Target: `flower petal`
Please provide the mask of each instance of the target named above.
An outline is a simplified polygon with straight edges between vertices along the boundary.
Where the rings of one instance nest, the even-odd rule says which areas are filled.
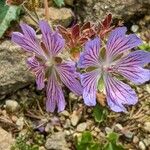
[[[34,56],[32,57],[31,57],[27,59],[27,63],[29,67],[31,70],[32,71],[35,73],[36,79],[37,88],[40,90],[44,88],[45,86],[45,82],[44,84],[45,77],[44,66],[41,65],[43,64],[40,64]]]
[[[120,65],[117,70],[119,74],[123,75],[124,77],[130,80],[134,83],[137,84],[141,84],[145,82],[150,80],[150,70],[146,69],[144,69],[141,67],[136,65],[128,66],[122,66]]]
[[[134,90],[132,90],[130,86],[120,81],[115,78],[111,77],[110,75],[106,75],[105,77],[104,75],[104,79],[106,88],[106,95],[108,104],[113,111],[118,112],[126,111],[125,106],[124,108],[124,104],[129,105],[135,105],[137,103],[138,99]]]
[[[99,80],[101,75],[100,70],[96,69],[96,70],[90,72],[84,73],[81,75],[81,83],[83,87],[83,95],[84,103],[89,106],[95,106],[96,104],[96,95],[98,80]]]
[[[43,42],[45,45],[50,54],[53,54],[51,55],[55,56],[60,52],[62,51],[65,45],[65,41],[62,37],[58,32],[52,32],[50,28],[50,27],[46,21],[40,21],[39,25],[42,33]]]
[[[18,32],[13,32],[12,37],[12,41],[19,45],[20,46],[26,51],[28,52],[37,54],[38,56],[42,56],[41,55],[45,57],[45,55],[42,49],[39,44],[37,37],[36,39],[36,34],[34,30],[29,26],[25,24],[21,24],[21,29],[22,27],[23,34],[22,34]]]
[[[51,51],[49,51],[51,48],[51,37],[53,33],[48,23],[48,22],[42,20],[42,21],[39,22],[39,26],[41,30],[42,34],[42,40],[45,46],[47,51],[48,51],[49,55],[51,55]]]
[[[117,65],[121,66],[120,65],[123,67],[124,66],[131,66],[133,65],[142,66],[146,64],[150,63],[150,52],[147,52],[142,50],[139,50],[132,52],[126,56],[120,59],[120,61],[118,61]]]
[[[71,63],[62,63],[56,66],[58,67],[56,68],[59,75],[62,81],[70,90],[78,95],[81,95],[82,93],[82,88],[80,83],[78,79],[77,80],[77,76],[78,78],[75,66],[75,63],[73,62],[69,62]]]
[[[115,29],[111,32],[111,33],[108,40],[107,45],[106,52],[107,58],[109,61],[113,59],[113,58],[117,56],[126,50],[132,49],[133,48],[141,44],[142,42],[135,34],[131,34],[127,36],[125,34],[127,30],[126,27],[119,27]]]
[[[100,57],[99,59],[100,53],[100,49],[101,43],[99,38],[98,37],[93,40],[89,41],[85,44],[84,50],[81,55],[79,60],[78,65],[79,68],[83,68],[93,66],[98,66],[100,63]]]
[[[63,111],[65,108],[66,103],[64,97],[62,89],[57,80],[54,74],[52,73],[48,80],[46,92],[47,96],[46,107],[46,111],[49,112],[54,112],[54,111],[57,105],[58,109],[58,112]]]

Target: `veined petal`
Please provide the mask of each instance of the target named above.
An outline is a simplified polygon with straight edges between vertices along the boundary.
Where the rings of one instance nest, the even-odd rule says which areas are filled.
[[[137,103],[138,99],[134,90],[132,90],[130,86],[122,82],[117,79],[110,76],[111,75],[106,75],[105,77],[104,75],[104,79],[106,88],[106,95],[108,104],[113,111],[118,112],[126,111],[125,106],[124,108],[124,104],[129,105],[135,105]]]
[[[119,66],[123,67],[136,65],[138,66],[142,66],[146,64],[150,63],[150,52],[147,52],[142,50],[139,50],[132,52],[126,56],[122,58],[118,61],[116,65]]]
[[[65,108],[66,103],[64,97],[62,89],[57,80],[54,74],[52,73],[48,80],[46,92],[47,96],[46,107],[46,111],[49,112],[54,112],[54,111],[57,105],[58,109],[58,112],[63,111]]]
[[[84,103],[89,106],[95,106],[96,104],[96,95],[98,80],[100,79],[101,75],[101,73],[99,69],[97,69],[95,70],[90,72],[84,73],[81,75],[81,83],[83,87],[83,95]]]
[[[35,42],[37,40],[36,37],[36,33],[34,29],[28,25],[23,23],[21,24],[20,25],[22,30],[25,37],[29,37],[27,38],[32,39],[30,40]]]
[[[95,67],[93,66],[98,66],[100,62],[100,49],[101,43],[99,38],[98,37],[93,40],[89,41],[85,44],[84,50],[81,54],[78,64],[79,69],[80,68],[84,68],[92,66]]]
[[[111,32],[111,33],[108,40],[106,49],[106,53],[107,57],[105,58],[109,59],[106,61],[111,60],[115,57],[122,53],[126,50],[132,49],[133,48],[141,44],[142,42],[135,34],[131,34],[127,36],[125,34],[127,30],[126,27],[119,27],[115,29]]]
[[[124,77],[130,80],[134,83],[137,84],[141,84],[145,82],[150,80],[150,70],[146,69],[143,69],[142,67],[135,65],[127,66],[123,66],[119,65],[117,70],[119,74],[123,75]]]
[[[31,71],[35,73],[36,79],[37,88],[40,90],[44,88],[45,86],[44,79],[45,81],[45,75],[44,66],[41,65],[43,64],[40,64],[34,56],[32,57],[31,57],[27,59],[27,63],[29,67],[30,70],[31,68]]]
[[[82,88],[80,83],[78,79],[76,78],[78,77],[77,74],[75,67],[75,63],[73,62],[69,62],[71,63],[62,63],[58,65],[57,66],[56,68],[59,75],[63,83],[73,92],[78,95],[81,95],[82,93]]]
[[[42,21],[39,22],[39,26],[41,30],[42,34],[42,40],[44,44],[44,46],[45,44],[47,51],[48,49],[49,55],[51,55],[51,51],[49,51],[51,48],[51,37],[53,33],[48,23],[48,22],[42,20]]]
[[[45,21],[40,21],[39,25],[42,33],[43,43],[44,43],[46,47],[49,52],[49,54],[53,54],[51,55],[55,56],[62,51],[65,45],[65,41],[61,35],[56,31],[57,32],[52,32],[52,30],[50,28],[49,24]]]
[[[36,34],[34,30],[30,27],[28,25],[22,24],[21,27],[23,31],[24,34],[22,34],[18,32],[13,32],[12,37],[12,41],[19,45],[20,46],[26,51],[28,52],[37,54],[39,56],[43,56],[45,57],[44,53],[42,49],[39,44],[37,37],[36,39]]]

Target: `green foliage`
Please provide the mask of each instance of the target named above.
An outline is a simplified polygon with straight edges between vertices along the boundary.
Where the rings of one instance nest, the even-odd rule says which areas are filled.
[[[94,108],[93,111],[93,115],[96,122],[100,123],[106,120],[108,113],[108,111],[106,107],[102,107],[102,106],[97,104]]]
[[[90,132],[84,132],[82,135],[81,140],[77,139],[77,150],[101,150],[101,146],[100,143],[97,142],[93,140],[93,138]]]
[[[36,145],[27,144],[27,141],[25,137],[21,136],[22,137],[18,137],[16,140],[15,146],[14,144],[11,148],[11,150],[39,150],[39,147]]]
[[[5,0],[0,0],[0,37],[2,37],[2,36],[10,25],[11,21],[17,20],[20,14],[21,8],[22,7],[16,6],[8,6],[5,4]]]
[[[117,144],[118,140],[119,137],[117,133],[111,132],[113,133],[111,133],[107,136],[107,140],[108,140],[106,144],[104,146],[103,150],[124,150],[123,146],[121,144]]]
[[[104,88],[104,82],[102,76],[98,82],[98,90],[101,92],[103,92]]]
[[[141,45],[138,47],[142,50],[145,50],[150,52],[150,43],[145,43]]]
[[[118,134],[113,132],[109,134],[106,138],[107,141],[106,144],[102,144],[98,142],[95,140],[93,140],[93,138],[90,132],[87,131],[83,133],[81,139],[79,139],[81,140],[77,139],[77,150],[124,150],[123,146],[120,144],[118,144],[118,138],[119,138]]]
[[[62,7],[64,4],[64,0],[54,0],[55,4],[59,7]]]

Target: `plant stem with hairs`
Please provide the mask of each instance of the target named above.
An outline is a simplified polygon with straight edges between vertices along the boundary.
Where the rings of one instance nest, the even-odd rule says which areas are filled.
[[[45,13],[46,20],[48,21],[49,19],[49,13],[48,0],[44,0]]]

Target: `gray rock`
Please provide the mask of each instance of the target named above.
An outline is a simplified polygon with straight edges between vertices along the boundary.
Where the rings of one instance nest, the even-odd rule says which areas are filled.
[[[56,25],[59,24],[60,24],[66,27],[69,26],[73,19],[73,13],[71,9],[67,8],[61,8],[49,7],[49,19],[51,23]],[[37,24],[27,15],[26,15],[22,18],[23,20],[23,22],[25,22],[33,26],[37,26]],[[38,8],[37,11],[36,11],[41,20],[45,18],[45,13],[44,15],[45,11],[44,8]]]
[[[78,1],[78,5],[77,7],[78,11],[77,12],[79,16],[81,21],[97,21],[102,19],[106,14],[111,12],[113,14],[114,18],[118,18],[122,19],[126,21],[130,19],[134,16],[134,17],[143,14],[148,14],[149,12],[149,7],[150,1],[148,0],[120,0],[122,1],[116,0],[80,0]]]
[[[30,72],[28,72],[28,68],[27,70],[25,59],[26,59],[26,55],[22,53],[22,49],[17,46],[15,46],[9,41],[4,41],[0,46],[0,99],[4,98],[4,95],[9,94],[16,91],[20,88],[22,88],[24,87],[33,81],[33,78]]]
[[[9,112],[15,112],[19,109],[19,105],[17,101],[13,100],[9,99],[11,100],[6,100],[5,105],[6,103],[6,110]]]
[[[46,149],[51,150],[69,150],[68,146],[67,148],[67,143],[65,139],[65,134],[62,132],[56,132],[58,133],[53,133],[55,134],[51,135],[51,137],[47,139],[45,145]]]
[[[12,145],[14,144],[14,138],[13,140],[12,135],[0,127],[0,150],[10,150]]]

